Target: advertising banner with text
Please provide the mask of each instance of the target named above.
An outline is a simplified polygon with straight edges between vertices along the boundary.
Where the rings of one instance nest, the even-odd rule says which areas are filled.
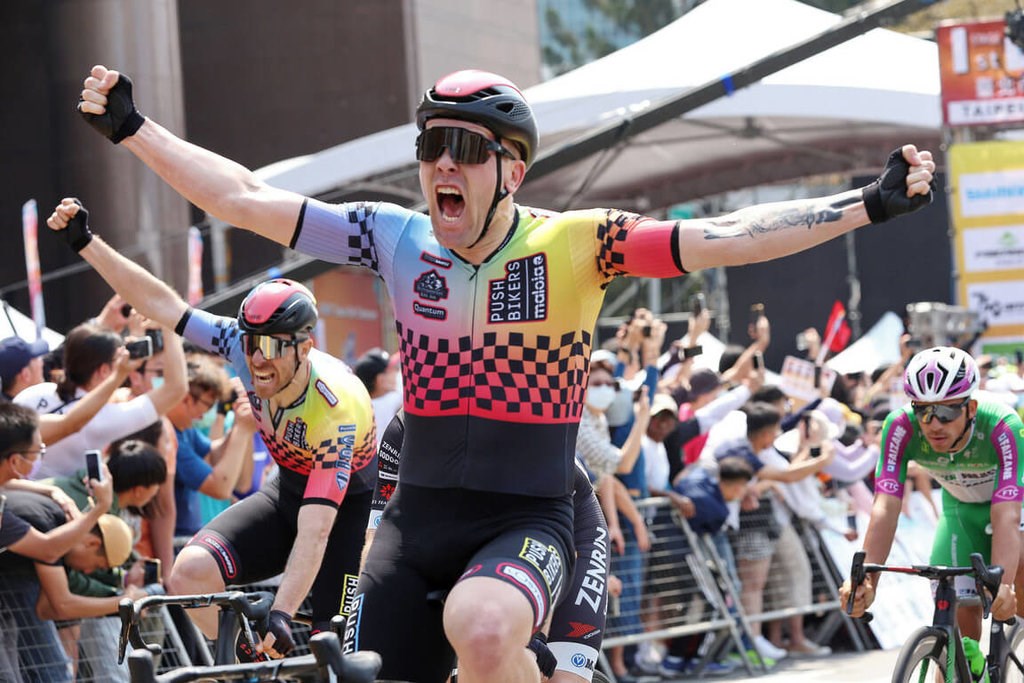
[[[961,304],[977,312],[988,327],[985,336],[1024,337],[1024,141],[990,141],[952,145],[949,152],[957,269],[960,275],[958,293]]]
[[[950,126],[1001,125],[1024,121],[1024,52],[1004,36],[1005,20],[944,25],[937,28],[936,39],[939,51],[942,111],[944,124]]]

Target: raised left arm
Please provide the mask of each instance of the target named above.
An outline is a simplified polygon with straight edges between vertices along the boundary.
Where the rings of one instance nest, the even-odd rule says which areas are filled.
[[[718,266],[740,265],[770,260],[802,251],[870,223],[882,222],[916,210],[931,202],[934,164],[930,151],[918,151],[914,145],[906,145],[891,154],[880,177],[868,186],[825,197],[764,204],[747,207],[721,217],[680,222],[679,249],[683,266],[689,271]]]

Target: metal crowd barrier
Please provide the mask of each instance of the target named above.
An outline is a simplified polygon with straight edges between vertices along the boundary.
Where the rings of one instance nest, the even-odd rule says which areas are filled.
[[[730,651],[745,652],[744,642],[752,642],[752,625],[799,615],[814,615],[814,624],[805,624],[807,636],[821,644],[828,644],[841,628],[845,629],[854,649],[864,650],[862,634],[839,608],[838,587],[843,577],[828,555],[817,529],[793,516],[791,545],[779,547],[786,561],[781,566],[773,560],[764,589],[764,608],[758,615],[745,613],[741,599],[742,587],[737,585],[710,536],[696,534],[667,498],[649,498],[635,502],[647,520],[652,543],[650,551],[640,554],[640,566],[613,552],[609,570],[624,582],[640,586],[640,599],[623,599],[618,615],[610,612],[602,649],[699,634],[706,636],[697,656],[697,676],[705,663]],[[763,661],[739,658],[749,675],[768,670]],[[606,654],[602,652],[601,668],[611,676]],[[805,582],[798,591],[796,581]],[[794,576],[793,567],[801,568]]]

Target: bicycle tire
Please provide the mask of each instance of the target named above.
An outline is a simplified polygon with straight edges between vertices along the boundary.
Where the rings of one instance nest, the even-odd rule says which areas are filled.
[[[1013,627],[1007,639],[1009,650],[1020,662],[1024,663],[1024,625],[1019,617],[1017,622]],[[1018,668],[1016,663],[1008,656],[1003,663],[1000,683],[1024,683],[1024,673]]]
[[[922,627],[913,633],[901,649],[893,670],[892,683],[921,683],[921,681],[939,681],[945,683],[955,683],[955,681],[947,681],[946,672],[947,657],[946,650],[946,633],[942,630],[930,627]],[[928,670],[927,676],[922,674],[921,666],[927,666]],[[938,671],[938,679],[933,675],[933,671]]]

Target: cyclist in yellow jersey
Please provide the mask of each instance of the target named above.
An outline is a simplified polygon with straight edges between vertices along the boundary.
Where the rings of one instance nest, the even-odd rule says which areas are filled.
[[[606,286],[617,276],[672,277],[700,268],[768,260],[803,250],[869,223],[881,222],[927,205],[932,200],[933,155],[908,144],[891,154],[877,182],[827,197],[750,207],[716,219],[665,221],[604,209],[559,214],[516,205],[513,199],[538,151],[539,133],[531,108],[519,88],[503,77],[480,71],[460,71],[441,79],[425,95],[417,110],[419,176],[430,217],[384,202],[330,205],[264,184],[253,172],[177,137],[137,111],[129,78],[96,65],[84,82],[79,110],[88,124],[116,144],[121,143],[194,204],[220,218],[316,257],[375,270],[388,286],[400,339],[406,424],[399,489],[381,520],[348,624],[347,646],[381,651],[384,663],[381,677],[421,681],[445,680],[454,650],[462,683],[539,680],[525,646],[556,604],[572,566],[572,462],[596,319]],[[425,594],[450,589],[442,612],[426,607]],[[408,656],[413,642],[430,656]]]
[[[369,505],[376,478],[376,449],[372,407],[363,383],[340,361],[312,347],[311,330],[317,319],[316,300],[304,286],[286,279],[271,280],[255,287],[242,302],[237,320],[190,308],[172,289],[89,232],[85,209],[71,199],[65,199],[48,219],[48,225],[68,236],[90,234],[90,239],[78,245],[79,252],[116,291],[144,315],[176,331],[203,348],[220,354],[230,361],[245,386],[264,441],[279,468],[279,476],[260,491],[224,511],[197,533],[176,559],[167,582],[171,591],[180,594],[222,592],[226,585],[251,583],[284,573],[273,606],[262,648],[270,656],[285,655],[293,646],[289,621],[310,590],[315,631],[327,629],[332,615],[345,614],[353,602]],[[215,608],[190,611],[206,635],[213,638],[217,631]]]

